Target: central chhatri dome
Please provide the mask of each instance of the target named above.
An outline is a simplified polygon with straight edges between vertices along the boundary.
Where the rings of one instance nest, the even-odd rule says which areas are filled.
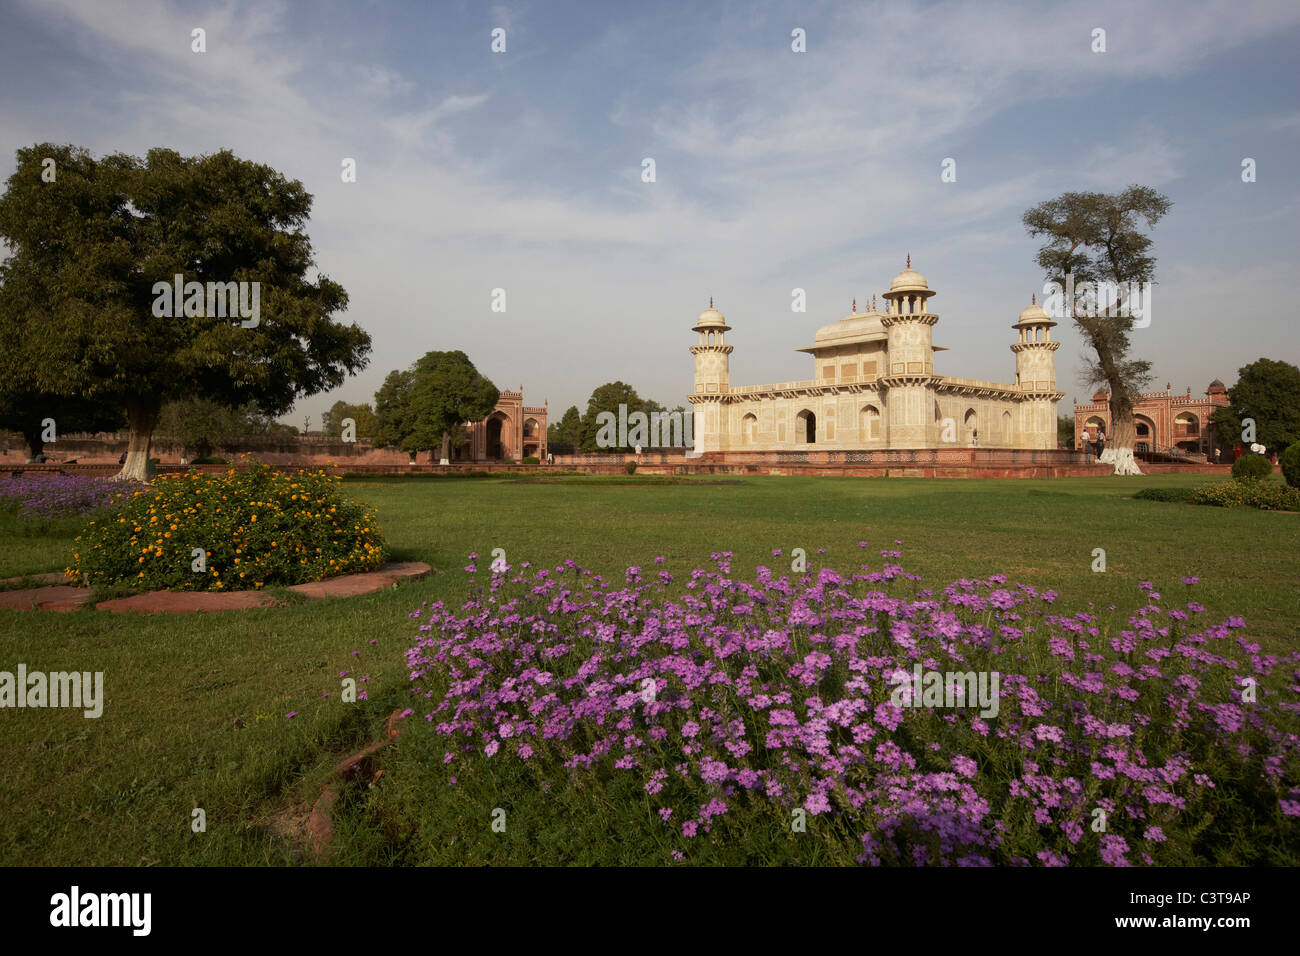
[[[873,308],[871,312],[855,313],[840,320],[819,328],[814,338],[815,346],[838,344],[847,344],[859,341],[883,340],[887,335],[881,322],[883,315]]]

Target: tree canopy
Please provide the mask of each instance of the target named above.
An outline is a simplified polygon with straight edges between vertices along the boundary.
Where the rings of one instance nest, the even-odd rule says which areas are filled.
[[[322,417],[322,432],[329,437],[339,437],[342,432],[342,422],[346,419],[352,419],[355,425],[355,438],[373,438],[376,425],[376,416],[369,403],[351,404],[338,400]]]
[[[626,449],[612,448],[599,448],[597,438],[599,427],[597,420],[600,413],[605,412],[618,416],[620,403],[626,405],[628,416],[637,411],[647,413],[666,411],[665,407],[654,400],[641,398],[633,387],[619,380],[601,385],[594,389],[588,401],[586,412],[581,419],[581,448],[587,452],[602,450],[617,451]]]
[[[499,389],[476,369],[463,351],[432,351],[423,356],[410,369],[391,371],[375,397],[375,444],[394,446],[410,454],[441,447],[441,458],[448,458],[450,444],[464,423],[479,421],[490,414],[499,400]]]
[[[1255,440],[1271,453],[1280,453],[1290,445],[1300,440],[1300,367],[1284,361],[1261,358],[1238,370],[1238,381],[1229,391],[1230,407],[1217,410],[1211,420],[1218,435],[1226,444],[1247,444],[1242,437],[1245,418],[1254,421]]]
[[[1103,460],[1115,460],[1117,473],[1138,473],[1131,456],[1136,432],[1133,411],[1143,386],[1151,380],[1151,362],[1130,357],[1131,333],[1138,318],[1135,306],[1150,310],[1149,294],[1132,296],[1132,285],[1153,282],[1156,259],[1149,254],[1152,241],[1141,229],[1140,220],[1152,228],[1172,207],[1170,200],[1149,187],[1134,185],[1119,193],[1068,192],[1025,211],[1022,221],[1031,236],[1047,238],[1035,257],[1049,281],[1073,288],[1088,283],[1112,283],[1118,293],[1113,302],[1086,302],[1083,297],[1065,296],[1064,309],[1094,353],[1085,359],[1084,378],[1086,385],[1104,384],[1109,388],[1112,432]]]
[[[272,423],[254,403],[250,402],[238,408],[231,408],[211,400],[202,398],[188,398],[164,404],[160,413],[156,433],[177,443],[200,458],[210,457],[215,451],[227,449],[239,439],[246,436],[271,434]]]
[[[575,451],[581,444],[583,435],[581,415],[576,405],[569,407],[558,422],[552,422],[548,428],[548,445],[552,446],[559,445],[571,446]]]
[[[125,476],[142,477],[149,441],[164,401],[198,396],[232,408],[253,401],[272,416],[288,411],[296,398],[335,388],[366,365],[371,339],[361,328],[333,318],[348,305],[344,288],[314,270],[312,247],[304,230],[312,200],[301,184],[264,165],[240,159],[228,150],[191,158],[166,148],[152,148],[144,159],[116,153],[97,160],[84,148],[45,143],[17,150],[17,165],[0,200],[0,234],[12,251],[0,268],[0,333],[8,344],[0,357],[0,376],[15,388],[58,395],[76,395],[126,409],[132,436]],[[255,322],[229,312],[238,283],[240,300],[254,306]],[[180,275],[184,296],[159,293]]]
[[[0,429],[9,429],[21,434],[28,447],[30,456],[34,457],[44,450],[47,419],[53,421],[55,445],[60,435],[82,432],[117,431],[125,426],[125,416],[120,408],[104,406],[77,396],[65,396],[14,389],[8,381],[0,381]]]

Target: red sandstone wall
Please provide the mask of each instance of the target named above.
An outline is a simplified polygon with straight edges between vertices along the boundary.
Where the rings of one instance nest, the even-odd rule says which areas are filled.
[[[648,465],[637,469],[638,474],[665,475],[708,475],[727,476],[750,475],[853,477],[981,478],[1024,478],[1103,477],[1113,474],[1111,465],[1017,465],[970,467],[925,465],[921,466],[722,464],[695,464]],[[336,462],[339,472],[357,474],[414,474],[436,472],[542,475],[563,471],[615,476],[626,474],[621,464],[594,464],[560,467],[489,464],[460,464],[445,466]],[[115,462],[100,464],[6,466],[6,470],[15,472],[64,471],[75,474],[112,475],[119,469]],[[1204,474],[1222,477],[1231,472],[1229,466],[1198,465],[1150,465],[1147,474],[1174,473]],[[162,474],[184,472],[187,467],[163,463],[158,469]],[[204,472],[221,473],[227,466],[198,466]],[[298,461],[297,466],[312,467],[307,463]]]

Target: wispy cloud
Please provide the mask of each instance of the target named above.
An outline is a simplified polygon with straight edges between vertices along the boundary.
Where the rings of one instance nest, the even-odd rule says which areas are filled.
[[[350,289],[351,316],[375,336],[375,366],[340,394],[366,400],[387,371],[426,349],[464,347],[489,374],[569,404],[605,379],[621,377],[673,404],[689,384],[683,332],[710,293],[718,295],[736,326],[738,379],[804,378],[803,358],[789,352],[858,296],[882,289],[910,251],[955,311],[938,327],[947,369],[988,379],[1009,374],[1002,330],[1038,277],[1019,219],[1024,208],[1068,189],[1115,189],[1137,181],[1175,192],[1184,232],[1162,236],[1162,263],[1213,261],[1224,209],[1232,210],[1261,270],[1300,251],[1277,209],[1295,208],[1296,190],[1272,176],[1242,195],[1230,162],[1204,151],[1243,120],[1282,141],[1300,124],[1291,102],[1263,82],[1258,100],[1227,108],[1207,98],[1232,56],[1300,30],[1295,4],[1242,1],[1225,14],[1222,3],[1108,0],[1080,7],[978,2],[757,5],[723,13],[693,6],[584,8],[566,4],[368,8],[237,1],[196,9],[162,0],[30,0],[4,21],[32,44],[61,49],[59,62],[41,65],[50,91],[44,100],[1,95],[0,169],[10,165],[14,147],[40,139],[80,142],[99,152],[165,144],[192,154],[227,146],[302,180],[316,198],[310,230],[322,268]],[[794,285],[808,289],[815,314],[792,316],[788,297]],[[511,291],[507,316],[487,311],[490,289]],[[1277,324],[1275,348],[1300,352],[1295,332]],[[808,53],[792,53],[788,36],[795,25],[808,30]],[[509,53],[489,52],[489,30],[507,29]],[[358,182],[339,181],[342,157],[358,159]],[[957,158],[958,182],[940,183],[940,161]],[[1215,359],[1188,353],[1185,364],[1199,378]],[[207,30],[207,54],[190,52],[194,27]],[[657,182],[641,182],[640,161],[656,158]],[[17,72],[23,39],[0,46]],[[1095,27],[1107,30],[1107,53],[1090,50]],[[589,382],[563,370],[574,363],[593,370]]]

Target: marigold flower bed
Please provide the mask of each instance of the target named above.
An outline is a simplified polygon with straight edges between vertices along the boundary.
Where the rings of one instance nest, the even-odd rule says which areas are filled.
[[[193,472],[156,478],[149,488],[135,492],[129,500],[89,523],[79,537],[68,574],[84,577],[92,584],[124,584],[140,590],[253,590],[274,585],[296,585],[338,575],[375,570],[384,563],[387,548],[374,511],[342,494],[339,477],[320,471],[278,472],[256,462],[243,473],[232,469],[221,475]]]
[[[443,761],[452,774],[467,761],[531,761],[542,779],[632,776],[672,840],[671,859],[683,859],[716,828],[742,839],[746,827],[779,825],[825,843],[829,858],[875,865],[1082,865],[1295,864],[1300,810],[1297,655],[1262,655],[1239,617],[1211,624],[1195,600],[1167,603],[1151,582],[1141,583],[1143,604],[1130,614],[1052,612],[1058,595],[994,576],[923,590],[886,549],[882,568],[843,574],[828,568],[787,576],[760,566],[753,581],[732,578],[729,552],[715,554],[716,570],[695,569],[678,597],[671,574],[631,567],[618,587],[570,561],[553,569],[490,570],[484,582],[471,555],[472,597],[459,611],[434,602],[413,612],[422,633],[407,655],[412,685],[431,732],[446,741]],[[915,665],[929,672],[998,676],[996,716],[976,701],[913,696]]]

